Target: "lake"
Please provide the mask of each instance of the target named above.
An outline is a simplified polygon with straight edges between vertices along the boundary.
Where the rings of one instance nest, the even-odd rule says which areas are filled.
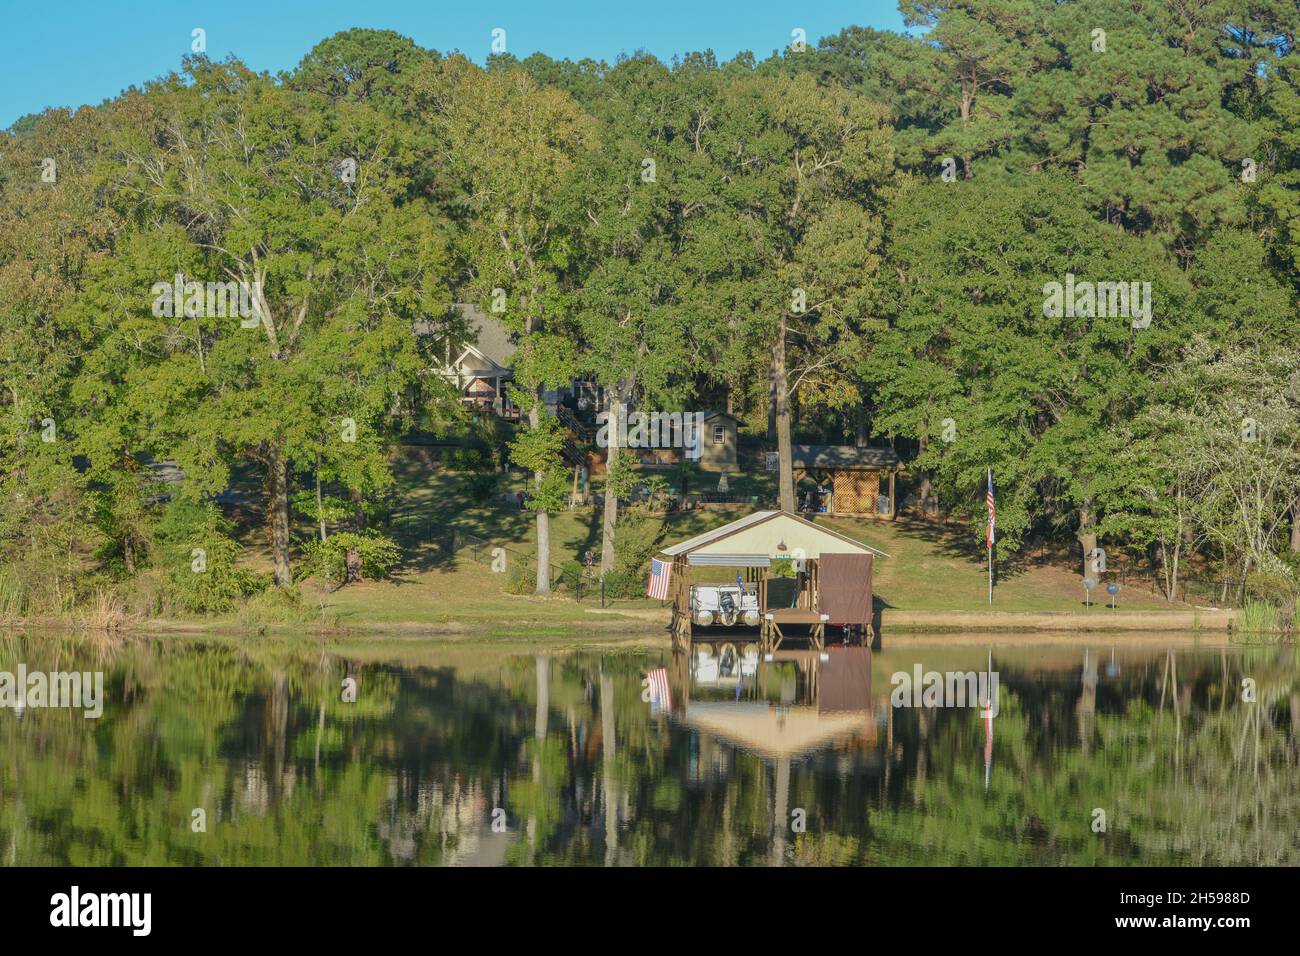
[[[906,641],[870,653],[837,649],[767,661],[735,655],[691,660],[664,650],[616,644],[601,650],[545,650],[505,637],[455,641],[185,637],[105,639],[11,634],[0,638],[0,673],[102,674],[102,715],[32,697],[0,711],[0,862],[6,865],[728,865],[1069,864],[1267,865],[1300,863],[1300,673],[1295,645],[1249,646],[1106,638]],[[996,704],[949,699],[966,674],[995,675]],[[932,672],[946,679],[937,705],[900,688]]]

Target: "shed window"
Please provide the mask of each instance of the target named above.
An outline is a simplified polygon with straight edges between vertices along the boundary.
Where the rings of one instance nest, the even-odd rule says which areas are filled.
[[[725,444],[725,430],[724,426],[718,425],[713,426],[713,440],[714,444]]]

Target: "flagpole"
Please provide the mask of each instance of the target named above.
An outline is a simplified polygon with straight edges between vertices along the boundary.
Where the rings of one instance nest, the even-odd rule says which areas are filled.
[[[990,514],[986,537],[986,541],[988,553],[988,602],[991,607],[993,594],[993,540],[992,536],[993,530],[991,515]],[[991,482],[991,467],[987,471],[987,483],[986,487],[991,498],[992,493]]]

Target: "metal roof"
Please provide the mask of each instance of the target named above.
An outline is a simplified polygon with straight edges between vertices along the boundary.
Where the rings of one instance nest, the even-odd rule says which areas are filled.
[[[794,467],[857,470],[872,470],[896,468],[901,467],[901,459],[891,447],[866,447],[822,445],[792,445],[792,462]]]
[[[676,556],[713,542],[766,519],[780,512],[769,510],[756,512],[729,523],[686,540],[676,545],[663,549],[663,553],[672,556]]]
[[[823,525],[817,524],[793,513],[774,510],[764,510],[755,512],[727,524],[698,535],[672,546],[662,549],[662,553],[671,557],[687,554],[722,540],[763,522],[780,518],[831,536],[865,551],[888,558],[888,554]],[[692,560],[692,564],[699,562]]]

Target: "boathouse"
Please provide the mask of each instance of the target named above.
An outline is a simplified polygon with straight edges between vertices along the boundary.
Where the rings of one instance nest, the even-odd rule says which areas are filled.
[[[760,653],[771,653],[788,641],[815,648],[824,648],[829,628],[846,643],[869,644],[874,636],[872,621],[872,575],[874,558],[886,553],[793,513],[778,511],[759,511],[662,550],[672,567],[669,591],[673,606],[671,629],[675,648],[689,648],[694,642],[758,642]]]

